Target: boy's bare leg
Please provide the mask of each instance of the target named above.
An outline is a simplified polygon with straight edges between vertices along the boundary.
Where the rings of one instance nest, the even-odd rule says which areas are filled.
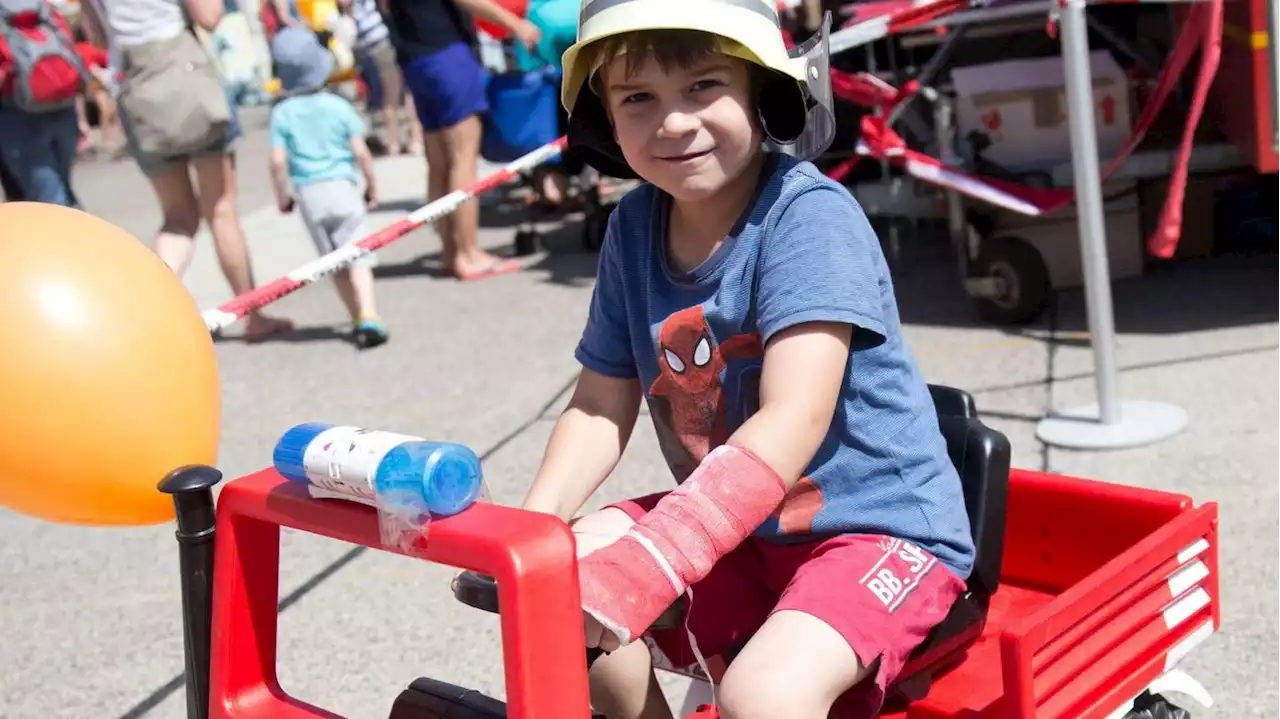
[[[593,708],[611,719],[674,719],[652,668],[648,647],[638,640],[612,653],[601,657],[593,664],[589,673],[590,695]],[[626,513],[614,508],[608,508],[572,521],[580,557],[608,544],[625,534],[633,522]]]
[[[718,690],[717,697],[722,719],[825,719],[835,701],[852,686],[871,675],[871,668],[864,667],[844,637],[828,624],[807,613],[784,609],[772,615],[730,665]]]
[[[649,651],[643,641],[638,640],[597,660],[589,672],[590,697],[593,709],[612,719],[674,719],[652,667]]]

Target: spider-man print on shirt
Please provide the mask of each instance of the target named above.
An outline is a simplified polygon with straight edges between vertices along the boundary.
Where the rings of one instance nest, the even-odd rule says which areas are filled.
[[[726,442],[732,434],[759,406],[760,371],[763,352],[759,333],[736,334],[718,343],[707,323],[702,304],[678,311],[667,317],[659,330],[656,345],[659,373],[648,390],[648,399],[662,452],[678,481],[683,481],[712,449]],[[822,496],[816,485],[807,477],[801,477],[766,525],[777,525],[785,533],[809,533],[814,517],[822,505]]]

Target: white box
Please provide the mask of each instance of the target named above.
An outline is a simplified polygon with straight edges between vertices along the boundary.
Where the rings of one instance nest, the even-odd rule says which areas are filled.
[[[992,144],[981,152],[984,158],[1013,170],[1039,169],[1071,159],[1063,64],[1061,55],[1041,58],[1022,59],[956,68],[951,71],[956,93],[956,126],[961,139],[976,131],[986,135]],[[1091,53],[1096,128],[1100,156],[1104,162],[1119,151],[1131,130],[1128,82],[1123,70],[1106,50]]]

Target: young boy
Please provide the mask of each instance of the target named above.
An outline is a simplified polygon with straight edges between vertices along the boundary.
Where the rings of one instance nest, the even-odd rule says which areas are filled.
[[[271,39],[276,73],[286,97],[273,106],[270,117],[271,173],[280,212],[291,213],[296,202],[287,189],[291,180],[297,204],[319,253],[327,254],[362,237],[366,209],[376,208],[376,191],[372,157],[365,142],[363,121],[347,100],[323,89],[333,67],[333,57],[311,31],[298,27],[284,27]],[[353,341],[362,349],[384,344],[390,337],[377,315],[374,296],[373,255],[367,255],[334,276],[339,293],[353,320]],[[357,166],[366,183],[363,198],[358,190]]]
[[[679,666],[693,666],[697,649],[713,667],[729,662],[716,696],[725,719],[824,719],[836,704],[842,717],[874,717],[906,659],[962,592],[975,555],[959,479],[948,457],[927,387],[903,339],[890,276],[876,236],[854,198],[805,160],[763,149],[765,141],[822,151],[831,140],[806,112],[815,97],[807,83],[825,80],[825,62],[788,59],[770,0],[585,0],[577,44],[564,54],[563,104],[571,112],[569,138],[606,175],[637,175],[648,183],[625,196],[610,220],[593,297],[576,357],[584,367],[571,402],[557,423],[523,507],[571,519],[613,469],[632,432],[642,397],[647,401],[664,455],[679,485],[674,491],[617,503],[576,521],[587,644],[610,651],[591,668],[593,706],[614,719],[671,717],[651,669],[650,650]],[[645,631],[664,609],[688,593],[687,630]]]

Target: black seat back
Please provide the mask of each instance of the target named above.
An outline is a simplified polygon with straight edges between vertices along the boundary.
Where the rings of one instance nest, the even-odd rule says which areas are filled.
[[[963,390],[946,386],[930,384],[928,387],[938,415],[971,419],[979,419],[975,401],[971,394]]]
[[[1007,494],[1011,459],[1010,443],[1002,433],[983,424],[977,417],[976,403],[968,392],[939,385],[929,385],[937,409],[940,430],[945,439],[949,455],[960,477],[976,552],[974,568],[968,580],[968,590],[984,599],[992,595],[998,587],[1002,561]]]

